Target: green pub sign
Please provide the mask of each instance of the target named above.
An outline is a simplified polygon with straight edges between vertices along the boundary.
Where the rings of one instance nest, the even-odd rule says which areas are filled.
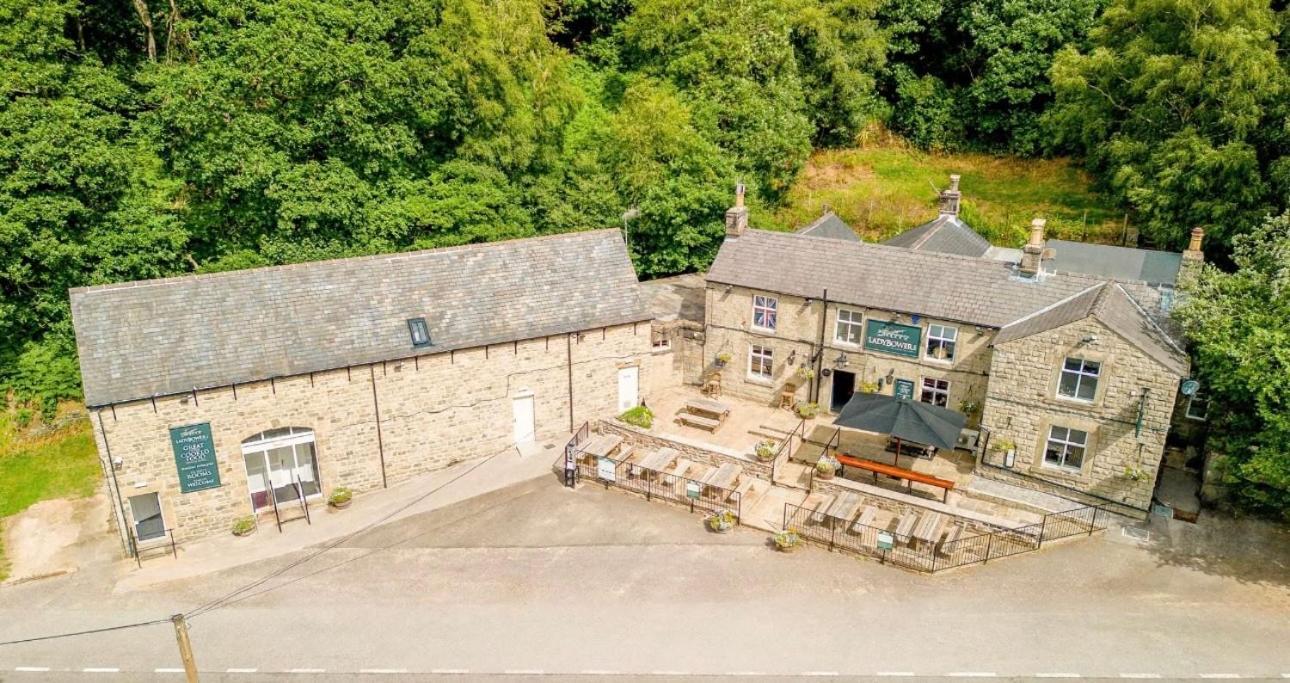
[[[906,379],[896,379],[894,383],[894,389],[893,394],[895,398],[912,400],[914,397],[914,381]]]
[[[920,352],[921,327],[869,319],[866,323],[865,330],[864,346],[867,350],[918,359]]]
[[[217,459],[209,423],[170,428],[170,436],[179,476],[181,492],[186,493],[219,487],[221,484],[219,476]]]

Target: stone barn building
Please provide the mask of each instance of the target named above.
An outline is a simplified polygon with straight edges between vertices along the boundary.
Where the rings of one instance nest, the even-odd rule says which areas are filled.
[[[533,443],[541,430],[564,432],[590,418],[614,414],[635,404],[654,383],[670,381],[670,359],[653,351],[650,318],[619,231],[606,230],[433,250],[73,289],[71,299],[86,398],[124,545],[172,536],[179,541],[228,530],[235,519],[307,498],[321,501],[333,488],[376,489],[463,460]]]

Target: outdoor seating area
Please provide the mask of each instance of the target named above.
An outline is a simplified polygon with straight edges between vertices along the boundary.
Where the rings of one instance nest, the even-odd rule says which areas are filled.
[[[681,409],[676,415],[677,422],[712,432],[716,432],[730,415],[730,407],[725,403],[711,399],[703,398],[693,398],[686,401]]]

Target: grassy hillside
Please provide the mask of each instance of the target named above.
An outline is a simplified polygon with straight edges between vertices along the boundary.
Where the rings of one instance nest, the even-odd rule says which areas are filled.
[[[0,519],[20,512],[39,501],[58,498],[77,498],[91,495],[97,486],[100,473],[90,423],[79,409],[67,407],[53,423],[21,427],[17,412],[0,411]],[[0,542],[0,581],[7,577],[8,565]]]
[[[771,215],[754,216],[754,225],[775,229],[796,229],[816,219],[827,206],[855,228],[867,240],[879,241],[936,217],[937,191],[946,187],[950,173],[960,173],[964,219],[995,245],[1018,247],[1025,242],[1029,223],[1036,215],[1048,219],[1048,237],[1119,244],[1123,229],[1123,213],[1108,205],[1090,189],[1090,177],[1065,159],[1022,159],[981,154],[935,154],[918,151],[896,139],[890,139],[849,149],[819,151],[814,154],[790,193],[788,205]]]

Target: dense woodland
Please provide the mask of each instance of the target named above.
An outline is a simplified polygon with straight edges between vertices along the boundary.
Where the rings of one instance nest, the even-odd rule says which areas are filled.
[[[1208,275],[1214,298],[1260,296],[1256,325],[1266,367],[1250,379],[1213,382],[1214,430],[1230,432],[1236,480],[1257,489],[1256,506],[1290,508],[1290,306],[1285,283],[1287,264],[1246,254],[1255,239],[1287,258],[1287,220],[1267,220],[1285,211],[1290,190],[1290,32],[1283,4],[1252,0],[0,0],[0,381],[17,400],[54,401],[80,393],[66,291],[75,286],[621,225],[629,208],[632,255],[643,278],[704,268],[717,249],[732,185],[742,179],[760,208],[779,205],[813,149],[851,146],[864,130],[882,126],[929,150],[978,150],[1022,156],[1067,155],[1084,162],[1106,197],[1132,214],[1145,244],[1179,250],[1193,225],[1208,228],[1211,254],[1228,270]],[[1220,317],[1198,311],[1190,318],[1202,380],[1233,367],[1215,340]]]

